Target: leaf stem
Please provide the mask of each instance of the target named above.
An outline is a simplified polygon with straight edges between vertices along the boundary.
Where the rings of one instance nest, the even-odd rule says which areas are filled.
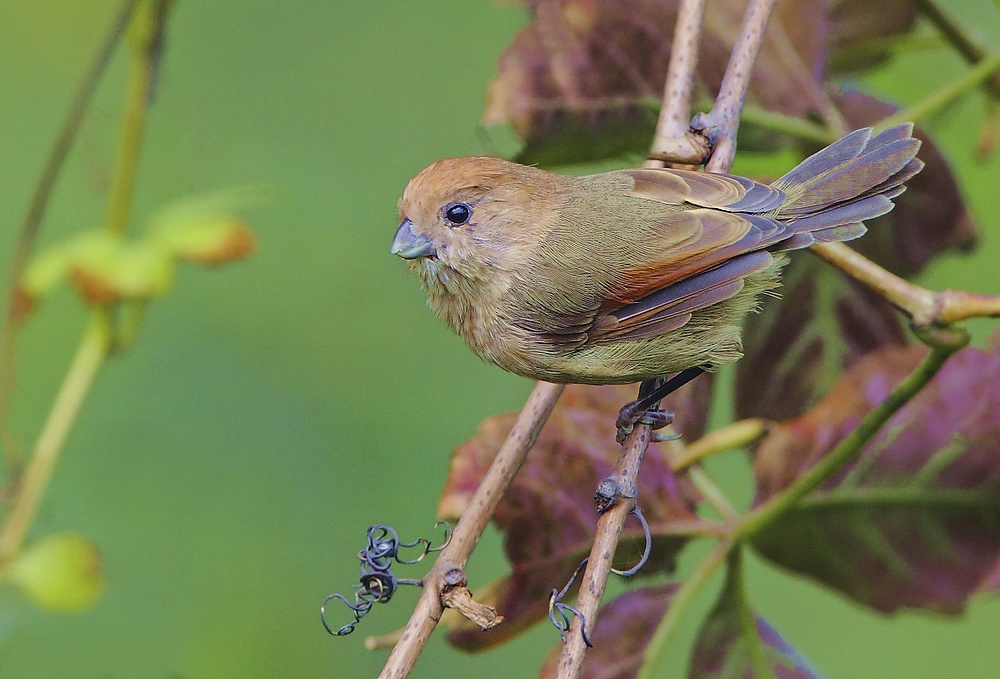
[[[0,563],[4,563],[19,551],[34,518],[59,456],[84,400],[107,353],[109,342],[109,328],[105,319],[95,313],[70,366],[39,436],[20,483],[13,503],[0,531]]]
[[[139,0],[126,0],[121,5],[104,40],[79,87],[53,146],[34,191],[27,213],[19,231],[10,267],[6,314],[0,337],[0,430],[5,460],[10,477],[14,477],[23,460],[20,451],[6,425],[7,414],[13,389],[17,332],[20,315],[18,291],[21,277],[33,249],[53,188],[83,121],[85,112],[119,42],[127,27]]]
[[[61,451],[99,368],[108,354],[111,344],[113,314],[108,307],[99,307],[92,312],[89,326],[73,359],[28,461],[21,484],[15,486],[11,507],[0,530],[0,562],[10,559],[22,546],[51,477]],[[126,225],[145,115],[135,110],[145,107],[153,70],[154,50],[134,51],[118,151],[106,224],[114,233],[121,233]],[[169,0],[145,0],[143,11],[133,15],[129,27],[133,37],[143,45],[153,41],[152,35],[162,35],[161,26]]]
[[[708,503],[722,518],[727,524],[734,525],[739,521],[740,515],[726,495],[699,463],[688,467],[688,475],[694,485]]]
[[[921,101],[899,110],[894,114],[882,120],[876,127],[876,131],[881,131],[902,123],[919,121],[942,109],[981,84],[987,78],[1000,69],[1000,50],[996,50],[988,55],[975,66],[967,71],[964,75],[931,94]]]
[[[743,123],[759,126],[772,131],[789,135],[805,141],[810,141],[823,145],[831,144],[839,138],[829,127],[806,119],[797,118],[766,110],[756,105],[748,105],[743,108],[742,119]]]
[[[719,453],[746,446],[760,438],[767,430],[767,424],[765,420],[749,418],[726,425],[708,433],[684,448],[671,455],[670,460],[672,468],[676,472]]]
[[[774,674],[767,660],[758,629],[755,615],[749,602],[743,565],[743,550],[739,546],[729,553],[726,587],[736,606],[740,625],[740,634],[747,648],[751,663],[754,670],[754,679],[774,679]]]
[[[948,41],[969,64],[976,64],[982,61],[988,54],[988,50],[977,42],[967,29],[952,16],[935,0],[910,0],[911,4],[935,26],[943,38]],[[983,88],[993,97],[1000,99],[1000,73],[995,73],[983,84]]]
[[[914,34],[903,34],[892,36],[880,36],[857,43],[850,46],[840,48],[830,56],[829,70],[836,72],[846,70],[859,63],[863,63],[884,56],[942,48],[948,45],[941,35],[934,33],[927,32]]]
[[[146,9],[135,17],[129,31],[129,40],[132,51],[123,110],[122,123],[108,198],[105,226],[110,232],[121,236],[127,229],[142,145],[142,140],[153,83],[153,77],[162,43],[162,22],[171,0],[146,0]]]
[[[947,336],[930,337],[921,334],[921,339],[930,344],[931,350],[913,372],[909,375],[839,443],[811,469],[775,497],[746,515],[735,532],[735,540],[746,540],[778,520],[796,506],[804,497],[818,488],[847,464],[860,455],[865,444],[874,437],[892,416],[930,381],[951,355],[966,345],[970,339],[968,334],[963,328],[952,328]]]
[[[725,561],[734,544],[730,539],[717,543],[682,583],[673,597],[666,614],[660,622],[644,652],[643,660],[636,679],[653,679],[658,676],[657,669],[668,644],[676,631],[679,621],[690,606],[697,594]]]

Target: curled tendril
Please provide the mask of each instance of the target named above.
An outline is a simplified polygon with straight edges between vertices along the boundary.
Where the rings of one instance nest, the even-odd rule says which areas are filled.
[[[562,601],[580,572],[585,568],[589,560],[585,558],[578,566],[562,590],[552,589],[550,593],[548,609],[550,622],[559,630],[560,638],[565,644],[566,634],[570,628],[572,615],[577,616],[581,622],[580,630],[584,642],[588,648],[594,648],[586,630],[586,618],[584,614],[572,606]]]
[[[372,601],[362,600],[356,595],[357,604],[353,604],[345,597],[341,594],[335,593],[327,596],[324,600],[321,606],[321,620],[324,627],[330,635],[341,636],[345,636],[353,632],[358,622],[367,615],[372,606]],[[344,603],[354,614],[355,618],[354,622],[343,625],[335,631],[330,627],[326,620],[325,616],[326,606],[331,599],[337,599]]]
[[[644,551],[640,560],[634,567],[624,571],[611,568],[611,572],[623,577],[630,577],[636,574],[647,562],[651,552],[652,542],[651,532],[648,523],[643,514],[636,504],[630,513],[636,515],[640,522],[643,528],[645,539],[645,544]]]
[[[441,545],[435,547],[428,539],[420,538],[407,544],[400,540],[397,531],[389,525],[377,524],[370,527],[367,532],[367,544],[357,555],[360,562],[360,575],[359,584],[354,586],[354,604],[342,594],[336,593],[326,596],[321,606],[321,620],[324,627],[331,635],[344,636],[353,632],[356,626],[371,610],[375,603],[388,603],[400,585],[422,585],[420,580],[396,578],[391,569],[393,562],[405,565],[415,564],[431,553],[441,551],[451,540],[451,527],[447,522],[439,521],[434,526],[445,525],[444,539]],[[338,600],[348,607],[354,615],[354,621],[344,625],[334,631],[326,621],[326,606],[332,600]],[[411,549],[420,545],[422,552],[414,558],[408,560],[400,558],[400,549]]]

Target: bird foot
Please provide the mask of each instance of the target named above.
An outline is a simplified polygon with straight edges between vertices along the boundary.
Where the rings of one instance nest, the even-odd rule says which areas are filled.
[[[674,413],[657,409],[641,410],[642,402],[637,400],[629,403],[622,407],[616,422],[617,432],[616,441],[621,444],[638,423],[647,424],[654,430],[660,429],[674,422]]]

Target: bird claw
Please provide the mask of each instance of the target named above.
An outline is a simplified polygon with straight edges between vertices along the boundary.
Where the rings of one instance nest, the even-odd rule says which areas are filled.
[[[641,402],[637,400],[629,403],[622,407],[616,422],[617,432],[616,440],[620,445],[632,431],[637,423],[647,424],[653,430],[664,428],[674,421],[674,413],[658,409],[640,410]]]

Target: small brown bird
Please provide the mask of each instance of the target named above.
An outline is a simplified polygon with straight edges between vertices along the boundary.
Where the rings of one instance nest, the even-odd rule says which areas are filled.
[[[491,157],[444,159],[431,164],[410,181],[398,205],[401,222],[391,248],[420,276],[431,308],[482,358],[519,375],[550,382],[599,384],[626,383],[659,377],[698,366],[712,368],[741,357],[740,323],[758,305],[759,294],[776,288],[785,257],[781,252],[818,242],[856,239],[866,231],[863,221],[889,212],[907,180],[924,166],[915,156],[920,145],[908,123],[873,136],[870,128],[854,132],[812,156],[769,186],[743,177],[673,169],[631,169],[581,177],[565,176]]]

